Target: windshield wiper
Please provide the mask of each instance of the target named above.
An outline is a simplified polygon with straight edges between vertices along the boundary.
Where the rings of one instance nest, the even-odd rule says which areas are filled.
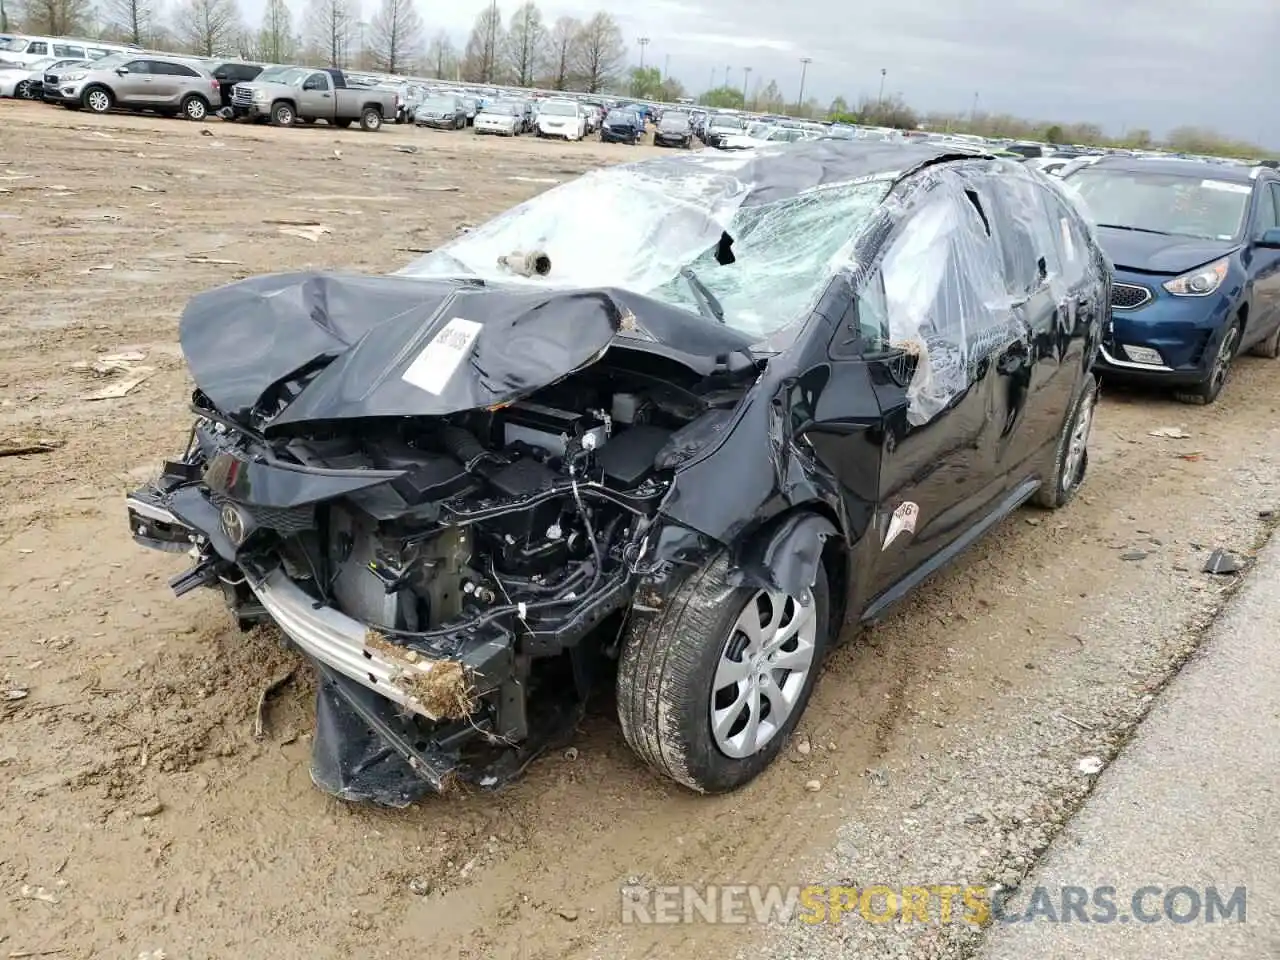
[[[685,267],[680,270],[680,275],[688,282],[701,313],[705,316],[721,323],[725,323],[723,306],[711,291],[697,276],[691,268]]]
[[[1136,232],[1140,232],[1164,236],[1171,236],[1174,235],[1166,231],[1152,229],[1134,226],[1104,223],[1100,223],[1096,226]]]

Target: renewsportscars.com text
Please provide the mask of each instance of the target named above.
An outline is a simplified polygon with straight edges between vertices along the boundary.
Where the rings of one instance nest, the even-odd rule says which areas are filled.
[[[621,922],[629,924],[667,924],[700,923],[736,924],[786,922],[816,924],[841,922],[967,924],[1039,922],[1056,923],[1245,923],[1247,914],[1247,890],[1243,885],[1232,888],[1146,885],[1123,892],[1112,886],[1035,887],[1013,900],[1011,890],[981,885],[936,884],[925,886],[800,886],[728,884],[714,885],[623,886],[621,890]]]

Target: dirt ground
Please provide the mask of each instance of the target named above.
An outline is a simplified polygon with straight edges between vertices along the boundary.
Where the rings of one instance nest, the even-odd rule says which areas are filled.
[[[601,163],[650,155],[653,148],[482,139],[466,134],[390,129],[374,135],[315,127],[292,130],[83,114],[6,100],[0,109],[0,438],[34,436],[63,442],[50,452],[0,459],[0,597],[8,628],[0,637],[0,957],[249,957],[616,958],[704,954],[719,937],[727,953],[745,946],[744,932],[620,926],[618,885],[630,882],[741,882],[799,877],[827,849],[838,826],[875,801],[869,770],[924,755],[918,737],[902,735],[946,680],[948,721],[980,732],[987,695],[1013,696],[1037,674],[1022,662],[1081,643],[1083,609],[1134,568],[1119,552],[1150,526],[1175,527],[1164,542],[1193,555],[1177,524],[1194,522],[1205,542],[1253,542],[1255,524],[1212,509],[1212,491],[1273,449],[1280,394],[1274,364],[1245,359],[1219,405],[1193,410],[1147,394],[1107,397],[1100,412],[1087,495],[1062,514],[1012,519],[870,634],[854,637],[832,659],[801,727],[813,750],[786,758],[750,787],[726,798],[698,798],[656,779],[629,753],[606,701],[590,711],[571,750],[537,760],[523,779],[495,794],[464,793],[395,812],[346,805],[317,792],[307,777],[313,689],[303,669],[268,702],[266,736],[252,734],[259,693],[298,662],[268,631],[237,633],[213,594],[174,599],[166,584],[186,560],[135,547],[126,528],[121,496],[184,443],[190,389],[176,341],[177,314],[190,294],[247,275],[312,267],[387,272],[499,210]],[[152,375],[121,399],[87,399],[109,383],[84,364],[123,350],[141,352]],[[1170,559],[1168,589],[1186,592],[1199,566]],[[1150,439],[1149,430],[1184,424],[1191,440]],[[299,235],[281,219],[318,224],[309,237]]]

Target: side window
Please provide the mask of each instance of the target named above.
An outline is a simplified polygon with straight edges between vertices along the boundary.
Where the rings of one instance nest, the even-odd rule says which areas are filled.
[[[49,49],[49,43],[41,41],[32,41],[28,46],[26,52],[35,55],[48,55]]]
[[[911,361],[908,419],[917,426],[933,418],[958,394],[967,388],[974,361],[980,358],[993,331],[1008,323],[1000,246],[989,232],[990,215],[976,192],[963,190],[960,180],[937,185],[936,195],[926,199],[898,225],[878,266],[872,270],[858,294],[856,308],[862,341],[876,348],[901,350]]]
[[[55,44],[53,46],[53,51],[52,55],[56,57],[69,58],[77,56],[83,56],[83,51],[77,52],[76,48],[63,44]]]
[[[95,48],[91,47],[86,49],[87,59],[99,59],[108,55],[111,51],[101,48]]]
[[[327,75],[321,73],[312,73],[304,83],[303,89],[309,91],[323,91],[328,89]]]
[[[1073,284],[1088,272],[1090,265],[1090,240],[1077,212],[1070,205],[1070,201],[1052,189],[1041,187],[1042,194],[1049,223],[1053,231],[1063,278],[1066,283]]]
[[[131,73],[142,74],[148,74],[152,72],[151,66],[150,62],[143,60],[136,60],[124,65]]]
[[[1046,214],[1043,188],[1034,182],[1020,169],[982,177],[982,194],[992,211],[992,227],[1000,250],[1008,294],[1019,300],[1028,298],[1044,286],[1050,274],[1060,274],[1062,270],[1058,243]]]
[[[1258,228],[1259,232],[1280,227],[1280,182],[1272,182],[1260,191],[1259,206]]]
[[[192,68],[181,64],[170,64],[170,72],[174,75],[190,78],[199,78],[200,74]]]

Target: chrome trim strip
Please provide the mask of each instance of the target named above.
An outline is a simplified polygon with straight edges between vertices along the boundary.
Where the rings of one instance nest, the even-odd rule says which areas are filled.
[[[126,508],[141,516],[154,521],[184,527],[188,525],[180,520],[169,511],[161,507],[142,501],[130,496],[126,498]]]
[[[1099,349],[1104,359],[1110,364],[1116,367],[1148,371],[1155,371],[1172,372],[1172,368],[1162,364],[1146,364],[1117,359],[1106,349],[1105,345],[1100,344]]]

